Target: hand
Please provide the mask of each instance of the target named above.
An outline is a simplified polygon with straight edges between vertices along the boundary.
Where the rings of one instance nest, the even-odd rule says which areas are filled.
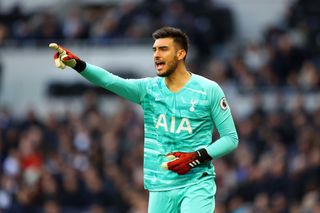
[[[208,161],[212,159],[208,154],[206,150],[204,149],[200,149],[200,150],[193,152],[188,153],[182,152],[174,152],[167,154],[167,157],[173,159],[171,158],[176,158],[175,160],[168,162],[163,163],[162,166],[163,168],[168,169],[180,175],[186,174],[187,173],[193,168],[197,166],[206,161]]]
[[[57,51],[54,55],[54,61],[57,68],[63,69],[67,66],[74,68],[76,65],[79,60],[80,62],[80,59],[70,51],[67,49],[55,43],[51,43],[50,42],[49,47]]]

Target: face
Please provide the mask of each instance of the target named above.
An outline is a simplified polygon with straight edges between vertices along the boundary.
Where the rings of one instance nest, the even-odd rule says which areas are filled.
[[[181,53],[179,53],[183,50],[177,50],[177,48],[175,44],[174,43],[173,38],[159,38],[161,39],[156,39],[153,46],[153,54],[155,66],[157,73],[157,75],[163,77],[167,77],[171,75],[176,69],[178,65]]]

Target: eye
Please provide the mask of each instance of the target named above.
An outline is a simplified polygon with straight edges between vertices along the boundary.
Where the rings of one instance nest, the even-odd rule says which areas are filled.
[[[166,51],[170,48],[166,47],[160,47],[160,50],[165,51]]]

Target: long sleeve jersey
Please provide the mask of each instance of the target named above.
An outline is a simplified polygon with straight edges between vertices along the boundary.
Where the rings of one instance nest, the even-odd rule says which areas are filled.
[[[162,162],[167,162],[166,154],[176,151],[187,152],[192,152],[200,149],[205,148],[210,156],[214,159],[221,157],[235,149],[238,144],[238,137],[232,116],[224,94],[219,85],[215,82],[193,73],[186,85],[180,91],[175,93],[170,91],[167,87],[163,77],[154,77],[138,79],[124,79],[109,72],[101,68],[87,63],[86,68],[81,73],[82,76],[94,84],[104,88],[124,98],[137,104],[141,105],[144,113],[144,185],[147,190],[154,191],[159,191],[168,190],[195,184],[202,178],[213,178],[215,175],[214,167],[212,162],[205,162],[194,168],[185,175],[179,175],[169,170],[166,170],[161,167]],[[215,129],[219,132],[220,137],[217,141],[212,141],[212,136]]]

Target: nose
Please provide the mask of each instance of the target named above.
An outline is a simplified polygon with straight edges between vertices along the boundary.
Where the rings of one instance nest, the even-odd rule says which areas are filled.
[[[160,51],[158,50],[154,50],[153,56],[155,57],[153,58],[160,58]]]

